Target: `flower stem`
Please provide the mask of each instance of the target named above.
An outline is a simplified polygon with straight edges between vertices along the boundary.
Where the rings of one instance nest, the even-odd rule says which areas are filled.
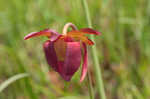
[[[92,51],[92,55],[93,59],[95,72],[96,78],[96,82],[98,87],[98,91],[100,95],[101,99],[106,99],[104,88],[102,77],[101,73],[101,69],[99,63],[99,59],[98,61],[96,46],[92,46],[92,50],[90,51]],[[87,1],[86,0],[82,0],[83,2],[83,6],[85,11],[87,22],[89,27],[92,28],[92,23],[90,17],[88,6]],[[91,37],[91,40],[95,41],[95,39],[93,35],[91,35],[90,39]]]
[[[73,28],[71,29],[73,30],[77,30],[77,28],[74,24],[70,23],[69,23],[65,24],[65,25],[62,32],[64,36],[65,35],[66,35],[69,27]]]

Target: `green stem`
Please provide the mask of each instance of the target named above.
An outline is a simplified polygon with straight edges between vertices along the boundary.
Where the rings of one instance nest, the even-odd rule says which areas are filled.
[[[98,91],[101,97],[101,99],[106,99],[104,88],[102,77],[101,73],[101,69],[99,63],[98,56],[97,58],[98,52],[97,54],[96,46],[92,46],[92,51],[91,49],[93,59],[95,72],[96,78],[96,82],[98,87]],[[92,28],[92,23],[90,17],[88,6],[87,1],[86,0],[82,0],[83,2],[83,4],[86,16],[87,22],[89,27]],[[92,37],[90,37],[92,41],[96,42],[95,41],[95,39],[93,35],[90,36]]]
[[[87,74],[88,76],[88,85],[89,89],[90,99],[94,99],[94,95],[92,83],[91,76],[89,71],[89,69]]]

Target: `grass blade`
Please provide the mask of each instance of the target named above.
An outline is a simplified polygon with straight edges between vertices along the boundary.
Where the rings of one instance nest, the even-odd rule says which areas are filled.
[[[17,80],[21,79],[25,77],[28,77],[30,75],[26,73],[20,73],[22,74],[18,74],[8,79],[1,84],[0,85],[0,93],[12,83],[16,81]]]

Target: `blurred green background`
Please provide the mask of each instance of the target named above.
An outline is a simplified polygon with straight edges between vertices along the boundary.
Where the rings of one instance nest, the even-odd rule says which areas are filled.
[[[61,33],[63,26],[66,22],[71,22],[75,24],[79,28],[87,27],[87,24],[84,11],[81,0],[0,0],[0,85],[6,80],[11,77],[17,74],[22,73],[29,73],[30,76],[16,81],[0,92],[0,99],[89,99],[88,87],[87,86],[88,83],[86,78],[83,83],[79,83],[80,75],[80,70],[76,73],[71,82],[66,82],[62,80],[60,76],[49,67],[44,57],[42,46],[43,42],[48,38],[40,37],[25,41],[23,39],[25,35],[29,33],[34,31],[38,31],[46,28],[50,28],[55,29]],[[102,69],[102,73],[104,81],[106,95],[107,99],[150,99],[150,0],[88,0],[89,8],[93,25],[93,28],[99,30],[103,34],[96,38],[96,43],[100,65]],[[89,66],[95,93],[95,99],[99,99],[99,96],[96,90],[95,77],[93,69],[91,56],[89,53]]]

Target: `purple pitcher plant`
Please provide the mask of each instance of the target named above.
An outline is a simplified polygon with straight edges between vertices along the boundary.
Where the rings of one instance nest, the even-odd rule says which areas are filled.
[[[46,29],[39,32],[33,32],[24,37],[24,40],[26,40],[33,37],[42,36],[47,36],[48,38],[48,39],[43,45],[43,47],[45,55],[47,62],[55,71],[59,73],[64,80],[69,81],[70,81],[72,77],[79,68],[81,63],[82,57],[83,57],[82,71],[80,79],[80,81],[81,83],[84,79],[86,75],[87,71],[88,56],[87,49],[87,45],[94,45],[94,43],[84,34],[91,34],[98,35],[101,33],[97,31],[90,28],[83,28],[79,30],[77,28],[74,24],[70,23],[67,23],[64,27],[63,32],[64,33],[60,34],[54,30],[50,29]],[[69,26],[70,27],[73,29],[70,31],[68,31]]]

